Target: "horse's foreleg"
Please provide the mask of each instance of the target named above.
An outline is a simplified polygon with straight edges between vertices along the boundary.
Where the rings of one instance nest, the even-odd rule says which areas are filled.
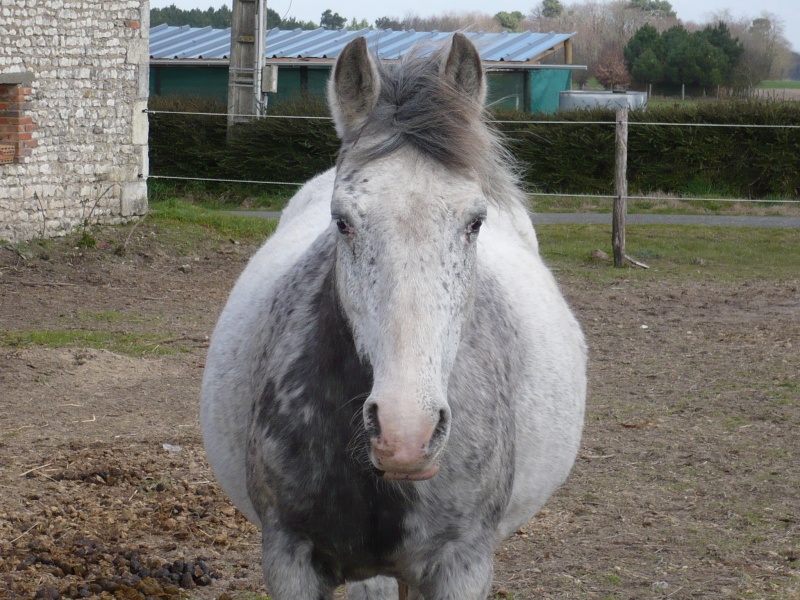
[[[266,584],[272,600],[332,600],[335,584],[318,573],[312,563],[312,545],[308,542],[298,538],[276,527],[269,527],[265,524],[262,530],[262,546],[263,568]]]
[[[493,572],[493,549],[490,542],[483,548],[463,543],[453,544],[424,569],[418,588],[423,598],[439,600],[485,600],[491,588]]]
[[[398,597],[398,583],[393,577],[378,576],[362,581],[348,583],[347,590],[347,596],[348,600],[404,600]]]

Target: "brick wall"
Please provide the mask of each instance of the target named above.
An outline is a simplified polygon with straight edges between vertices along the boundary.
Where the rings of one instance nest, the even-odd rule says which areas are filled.
[[[38,127],[28,113],[32,107],[30,100],[33,91],[22,83],[0,83],[0,143],[6,150],[0,157],[0,163],[4,164],[17,161],[24,158],[30,157],[38,142],[32,137]]]
[[[88,219],[92,223],[115,224],[145,213],[147,206],[147,146],[148,126],[146,108],[149,85],[149,0],[0,0],[0,240],[16,241],[67,234]]]

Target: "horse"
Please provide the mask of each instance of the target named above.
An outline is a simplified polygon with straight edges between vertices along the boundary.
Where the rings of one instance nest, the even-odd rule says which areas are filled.
[[[477,49],[464,34],[455,34],[437,48],[420,48],[391,65],[374,57],[363,37],[355,38],[340,52],[328,85],[328,99],[341,147],[335,167],[307,182],[289,202],[274,233],[248,262],[222,311],[208,351],[201,394],[201,422],[207,456],[221,486],[241,512],[262,530],[263,573],[273,600],[330,600],[336,588],[346,583],[348,598],[359,600],[410,597],[431,600],[485,598],[492,587],[494,546],[529,521],[570,473],[581,440],[586,390],[586,349],[581,329],[541,256],[512,160],[485,116],[486,78]]]

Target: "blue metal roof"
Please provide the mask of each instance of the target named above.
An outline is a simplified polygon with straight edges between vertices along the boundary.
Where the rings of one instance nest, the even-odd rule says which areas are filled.
[[[383,59],[397,59],[417,44],[442,40],[453,34],[439,31],[426,32],[365,29],[357,31],[341,30],[328,30],[320,28],[315,30],[286,30],[272,29],[267,33],[266,59],[335,59],[347,43],[356,37],[364,36],[373,50]],[[187,26],[179,27],[160,25],[150,29],[150,56],[154,59],[201,59],[210,60],[229,59],[231,29],[194,28]],[[523,62],[534,61],[555,47],[573,37],[575,33],[567,34],[526,32],[520,33],[508,33],[464,32],[477,46],[483,60],[489,62]]]

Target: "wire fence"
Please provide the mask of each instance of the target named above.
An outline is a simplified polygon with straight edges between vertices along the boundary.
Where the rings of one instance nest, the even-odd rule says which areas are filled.
[[[174,111],[163,111],[144,109],[142,113],[153,114],[188,115],[195,116],[215,116],[237,118],[248,118],[256,120],[273,119],[302,120],[324,120],[333,121],[332,117],[328,116],[287,115],[267,115],[237,114],[202,112]]]
[[[712,202],[735,203],[780,204],[800,204],[800,199],[771,199],[692,197],[654,194],[645,196],[626,196],[627,200],[650,201]],[[728,123],[658,122],[628,121],[628,126],[705,127],[751,129],[773,129],[800,130],[800,125],[776,124],[732,124]],[[193,116],[207,116],[260,119],[313,120],[334,120],[329,116],[281,115],[252,115],[209,112],[144,110],[148,114],[159,114]],[[147,179],[192,181],[203,182],[287,186],[301,187],[306,182],[288,182],[257,180],[248,180],[162,175],[154,175],[150,174]],[[617,126],[617,121],[541,120],[489,120],[493,124],[543,125],[602,125]],[[533,191],[526,192],[531,197],[588,198],[614,200],[618,196],[601,194],[549,193]]]
[[[237,118],[251,118],[257,120],[265,119],[308,120],[322,120],[333,121],[332,117],[326,116],[278,115],[255,115],[202,112],[172,111],[162,111],[146,109],[142,112],[149,114],[159,114],[230,117]],[[693,127],[741,128],[764,129],[800,129],[800,125],[755,124],[705,123],[684,122],[680,123],[662,122],[651,122],[629,121],[629,126],[670,126]],[[603,121],[557,120],[493,120],[489,121],[494,124],[547,125],[616,125],[616,120]]]
[[[667,196],[648,195],[644,196],[627,195],[624,197],[630,200],[650,201],[659,200],[669,200],[693,202],[714,202],[771,204],[776,203],[800,203],[800,200],[790,199],[782,199],[778,200],[766,199],[751,199],[729,198],[705,197]],[[590,198],[607,199],[612,200],[618,197],[614,195],[592,194],[572,194],[534,192],[528,192],[529,196],[557,197],[576,198]]]

